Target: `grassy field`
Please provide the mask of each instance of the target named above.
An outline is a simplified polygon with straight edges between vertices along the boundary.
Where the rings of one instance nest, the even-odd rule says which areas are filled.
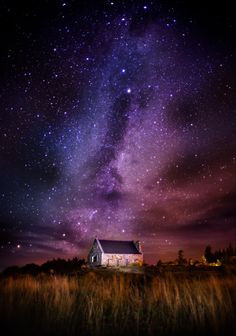
[[[235,311],[236,295],[235,290],[236,276],[232,274],[210,274],[190,276],[187,272],[178,274],[167,272],[161,275],[133,274],[108,271],[88,271],[81,275],[69,277],[65,276],[54,276],[42,275],[35,278],[28,276],[0,279],[0,315],[1,329],[6,331],[0,335],[92,335],[208,335],[231,335],[235,326]]]

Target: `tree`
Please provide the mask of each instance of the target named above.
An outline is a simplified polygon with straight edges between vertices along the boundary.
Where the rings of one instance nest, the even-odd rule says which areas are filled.
[[[205,249],[204,255],[208,263],[214,262],[214,254],[212,253],[212,249],[210,245],[207,245]]]
[[[15,276],[19,274],[20,274],[20,267],[16,266],[13,266],[6,268],[3,272],[2,274],[5,276]]]
[[[37,265],[33,263],[29,264],[24,265],[26,266],[21,267],[20,272],[23,274],[29,274],[33,276],[35,276],[39,274],[40,272],[40,266]]]
[[[186,263],[186,259],[184,258],[184,254],[183,250],[179,250],[178,252],[178,256],[177,261],[179,265],[184,265]]]
[[[162,266],[162,261],[160,260],[159,259],[156,265],[156,266],[160,267],[158,266]]]
[[[230,242],[228,249],[227,247],[227,256],[229,257],[233,256],[234,253],[233,248]]]

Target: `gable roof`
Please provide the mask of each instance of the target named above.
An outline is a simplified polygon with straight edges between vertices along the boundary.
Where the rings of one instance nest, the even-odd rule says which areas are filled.
[[[127,254],[142,254],[137,248],[134,242],[135,241],[127,241],[109,240],[105,240],[97,239],[104,253],[108,253]]]

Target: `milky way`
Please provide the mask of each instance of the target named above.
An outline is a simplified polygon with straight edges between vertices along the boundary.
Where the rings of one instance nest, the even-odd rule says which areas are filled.
[[[1,267],[11,263],[38,262],[55,257],[85,256],[94,237],[113,239],[138,239],[142,242],[146,261],[155,262],[159,259],[174,259],[179,249],[183,249],[187,257],[199,257],[208,243],[217,249],[235,242],[235,128],[235,94],[233,64],[234,50],[231,44],[232,24],[230,17],[219,16],[214,27],[214,16],[209,23],[214,28],[206,33],[207,20],[201,19],[201,9],[185,8],[181,2],[162,4],[158,1],[134,1],[120,2],[104,1],[100,3],[73,1],[58,1],[53,4],[44,1],[36,6],[5,1],[2,5],[2,27],[6,45],[1,56],[1,130],[0,174],[1,178],[0,247]],[[221,31],[217,31],[218,23],[222,25]]]

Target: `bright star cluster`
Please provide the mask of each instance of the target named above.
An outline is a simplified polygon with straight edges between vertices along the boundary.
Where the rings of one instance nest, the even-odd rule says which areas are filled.
[[[94,237],[113,239],[140,239],[147,262],[175,258],[178,250],[183,249],[189,257],[199,257],[208,243],[218,248],[235,242],[235,166],[236,162],[235,143],[235,111],[234,54],[231,17],[216,9],[210,22],[203,18],[200,8],[172,1],[84,1],[44,1],[34,4],[2,1],[1,25],[6,41],[1,56],[2,75],[0,82],[1,111],[0,122],[0,173],[1,183],[0,206],[0,268],[12,263],[39,262],[55,257],[85,256]],[[207,34],[203,29],[211,26]],[[217,15],[219,22],[213,23]]]

